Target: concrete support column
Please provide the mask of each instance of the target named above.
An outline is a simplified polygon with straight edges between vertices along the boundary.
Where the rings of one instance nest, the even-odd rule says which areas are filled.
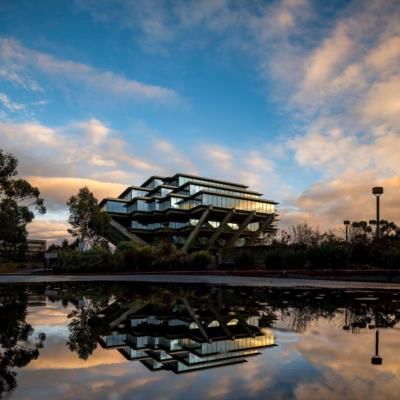
[[[261,222],[260,221],[260,226],[258,230],[250,237],[246,240],[246,245],[250,246],[254,244],[260,234],[263,233],[266,228],[273,222],[275,215],[276,214],[272,214],[267,217]]]
[[[208,207],[203,213],[198,222],[194,228],[190,233],[187,239],[182,248],[182,251],[187,252],[189,248],[192,243],[197,237],[200,231],[202,226],[206,220],[210,211],[212,208],[212,206],[208,206]]]
[[[201,322],[197,317],[190,304],[186,297],[182,297],[181,299],[184,305],[192,319],[194,320],[198,327],[200,331],[203,336],[207,341],[207,342],[211,342],[211,341],[208,335]]]
[[[250,214],[249,214],[242,224],[241,224],[239,228],[233,235],[228,242],[226,247],[232,247],[239,238],[245,229],[254,218],[256,214],[256,212],[254,211]]]
[[[207,248],[208,249],[212,248],[214,245],[231,219],[236,210],[233,209],[228,212],[219,226],[213,234],[209,240]]]

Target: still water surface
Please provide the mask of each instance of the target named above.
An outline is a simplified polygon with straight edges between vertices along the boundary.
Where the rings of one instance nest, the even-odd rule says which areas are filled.
[[[395,290],[259,287],[239,287],[218,285],[117,282],[87,283],[66,282],[39,284],[0,284],[0,397],[18,399],[263,399],[399,399],[400,389],[400,292]],[[382,360],[382,365],[373,365],[370,360],[375,354],[377,332],[379,332],[379,356],[374,358],[375,362]]]

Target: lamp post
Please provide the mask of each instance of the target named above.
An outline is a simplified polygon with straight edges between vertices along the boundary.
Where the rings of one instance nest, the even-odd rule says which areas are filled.
[[[348,241],[348,231],[350,223],[350,221],[348,220],[346,220],[343,222],[345,226],[345,238],[347,244]]]
[[[375,354],[371,359],[371,364],[374,365],[382,365],[382,359],[379,355],[379,330],[376,330],[375,341]]]
[[[373,187],[372,190],[372,194],[376,196],[376,231],[375,238],[378,239],[379,239],[380,233],[380,197],[383,193],[383,187]]]

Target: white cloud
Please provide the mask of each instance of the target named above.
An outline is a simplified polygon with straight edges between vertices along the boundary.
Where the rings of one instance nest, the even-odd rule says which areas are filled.
[[[160,166],[150,161],[144,161],[139,157],[135,156],[130,145],[120,138],[120,134],[112,130],[100,121],[95,119],[90,120],[59,127],[50,127],[37,123],[27,122],[15,123],[17,122],[0,123],[0,146],[6,150],[14,152],[20,160],[20,173],[50,176],[78,176],[86,178],[112,172],[116,167],[124,169],[127,174],[124,182],[128,183],[133,178],[147,174],[149,170],[160,170]]]
[[[297,132],[288,139],[285,148],[293,158],[299,181],[303,172],[311,170],[319,175],[319,180],[297,196],[287,197],[281,217],[283,221],[305,218],[328,225],[346,217],[368,218],[369,209],[358,205],[366,204],[372,182],[378,182],[388,187],[387,201],[392,201],[391,190],[395,190],[400,172],[397,161],[400,148],[399,130],[400,100],[399,67],[400,59],[400,10],[397,0],[360,2],[352,1],[342,8],[335,17],[324,24],[313,11],[310,1],[294,0],[256,4],[252,7],[226,0],[190,3],[177,1],[169,9],[167,3],[117,0],[110,14],[107,2],[80,0],[80,4],[96,18],[131,30],[144,47],[152,51],[168,51],[168,45],[204,46],[214,41],[217,45],[244,52],[256,58],[256,68],[275,90],[273,97],[281,103],[283,109],[290,112]],[[18,129],[19,149],[23,149],[27,165],[43,170],[37,166],[39,157],[46,157],[54,173],[59,175],[59,162],[53,155],[53,148],[60,148],[65,160],[65,168],[73,177],[83,170],[87,178],[126,182],[153,173],[167,174],[179,169],[248,183],[256,189],[266,192],[273,186],[281,186],[286,177],[276,178],[279,170],[269,158],[265,157],[262,149],[245,149],[210,145],[196,146],[188,153],[183,152],[172,143],[154,134],[150,153],[140,149],[138,158],[112,131],[99,121],[89,120],[80,125],[53,129],[34,125]],[[61,76],[103,91],[155,99],[175,97],[168,89],[145,85],[108,72],[27,49],[15,41],[2,39],[3,56],[14,69],[0,69],[0,73],[17,83],[19,78],[27,86],[27,64],[50,76]],[[41,154],[28,152],[30,142],[23,143],[22,136],[31,138],[32,129],[38,129],[40,142],[46,144]],[[67,130],[72,130],[76,145],[64,141]],[[387,214],[395,218],[394,208]],[[271,155],[271,146],[264,152]]]
[[[23,110],[25,107],[25,105],[15,102],[14,102],[5,94],[0,92],[0,103],[8,110],[12,112],[15,112]]]
[[[202,158],[199,162],[201,166],[201,173],[204,175],[214,177],[244,184],[249,186],[249,189],[263,192],[269,198],[276,198],[276,196],[282,195],[282,191],[286,190],[286,186],[282,184],[278,186],[277,183],[279,179],[275,169],[275,165],[272,160],[264,156],[260,151],[249,149],[242,149],[234,147],[223,147],[209,144],[201,147]]]
[[[400,74],[392,77],[387,80],[378,82],[371,86],[363,99],[359,109],[361,115],[367,124],[375,123],[384,123],[389,124],[394,127],[398,127],[400,123]],[[400,67],[400,61],[398,65]]]
[[[6,38],[0,38],[0,71],[3,71],[0,75],[3,79],[6,79],[18,84],[25,88],[30,88],[36,90],[36,87],[28,83],[24,76],[33,69],[45,74],[49,77],[57,78],[57,83],[62,85],[65,81],[81,83],[92,89],[99,90],[111,94],[122,96],[128,96],[136,99],[163,102],[176,102],[180,100],[178,94],[172,89],[155,85],[147,84],[127,78],[109,71],[103,71],[84,64],[68,60],[59,59],[49,54],[44,53],[24,47],[21,43],[14,39]]]

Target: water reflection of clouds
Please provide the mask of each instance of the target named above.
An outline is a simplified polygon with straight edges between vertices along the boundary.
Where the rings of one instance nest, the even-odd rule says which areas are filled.
[[[301,399],[319,398],[328,399],[342,398],[347,399],[363,399],[367,398],[380,399],[398,399],[398,389],[400,385],[400,368],[399,341],[398,332],[390,329],[381,329],[381,341],[380,352],[383,357],[383,366],[373,366],[370,362],[374,349],[375,331],[367,331],[357,334],[352,334],[332,326],[332,322],[319,321],[318,334],[313,333],[313,328],[304,333],[301,340],[291,351],[297,351],[311,364],[317,366],[322,373],[318,381],[306,382],[299,382],[296,392],[296,398]]]
[[[40,325],[44,325],[48,326],[53,325],[59,326],[60,325],[64,326],[68,320],[67,316],[74,308],[73,306],[63,307],[60,302],[55,303],[47,303],[45,307],[28,307],[28,314],[26,319],[28,323],[35,327],[35,328]]]
[[[333,328],[331,323],[319,323],[317,334],[315,327],[302,334],[301,339],[263,352],[261,357],[249,358],[247,363],[184,375],[172,375],[167,372],[151,373],[139,364],[126,362],[117,351],[109,351],[98,348],[93,356],[86,361],[82,361],[67,349],[63,340],[57,344],[52,341],[49,353],[43,352],[39,358],[21,372],[21,383],[15,394],[18,399],[41,399],[43,387],[50,381],[60,382],[60,385],[49,385],[46,390],[46,397],[66,400],[79,398],[124,400],[129,399],[162,399],[179,398],[184,399],[259,398],[267,395],[271,398],[325,399],[342,398],[360,399],[369,398],[396,398],[395,393],[400,384],[400,379],[395,376],[400,370],[397,358],[398,339],[395,331],[384,330],[382,337],[382,353],[384,357],[384,365],[378,368],[369,365],[373,347],[373,334],[356,335]],[[29,387],[30,396],[23,397]]]
[[[24,370],[51,369],[86,369],[95,366],[112,364],[129,363],[117,352],[110,352],[100,348],[97,349],[95,355],[85,360],[78,358],[76,354],[68,350],[66,346],[65,339],[49,336],[43,348],[38,359],[28,365]],[[116,369],[112,372],[117,373],[124,373]]]
[[[294,331],[291,318],[275,321],[273,329],[263,328],[264,333],[274,333],[278,346],[261,351],[261,355],[247,358],[248,362],[181,375],[176,375],[164,370],[155,373],[148,370],[138,362],[128,362],[116,349],[106,350],[99,346],[87,360],[82,360],[66,346],[68,315],[74,307],[65,308],[59,303],[47,303],[46,307],[30,307],[27,320],[35,329],[35,333],[45,330],[47,337],[39,358],[17,372],[19,385],[11,397],[20,400],[50,398],[64,400],[84,398],[90,400],[108,399],[113,400],[144,399],[256,399],[260,398],[283,399],[358,399],[373,398],[396,399],[400,383],[399,326],[392,329],[381,329],[381,354],[384,361],[382,366],[371,366],[370,361],[374,348],[374,330],[364,329],[358,334],[342,330],[343,310],[334,317],[311,319],[302,331]]]

